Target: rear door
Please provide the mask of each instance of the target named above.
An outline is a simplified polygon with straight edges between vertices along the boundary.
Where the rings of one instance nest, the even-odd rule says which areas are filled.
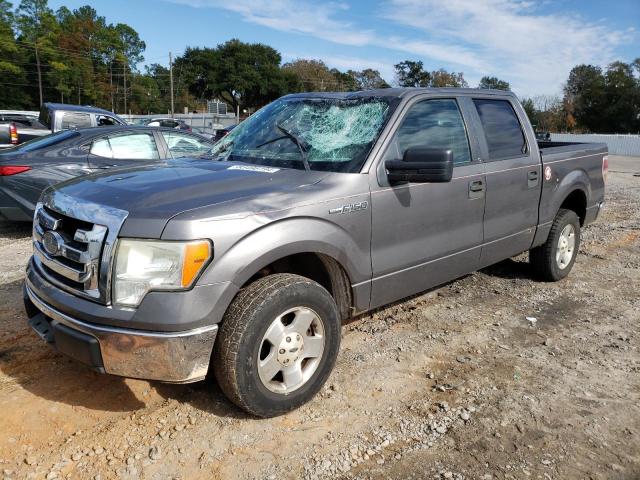
[[[107,169],[117,167],[125,167],[141,163],[159,161],[162,157],[158,148],[154,134],[149,132],[131,131],[126,131],[95,138],[91,143],[89,147],[89,164],[92,169]]]
[[[479,96],[473,98],[472,105],[481,126],[479,133],[486,176],[486,201],[484,221],[484,244],[481,257],[481,266],[485,266],[518,254],[530,248],[538,220],[538,212],[541,184],[541,164],[537,148],[531,146],[532,139],[528,139],[524,127],[526,121],[525,114],[514,98],[497,98],[493,96]]]

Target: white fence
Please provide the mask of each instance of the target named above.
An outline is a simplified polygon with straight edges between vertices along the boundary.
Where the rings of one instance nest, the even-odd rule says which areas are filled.
[[[216,130],[224,128],[237,122],[235,115],[231,114],[224,115],[207,113],[191,113],[189,114],[174,114],[172,118],[182,120],[192,127],[202,129],[206,132],[213,134]],[[135,123],[154,118],[167,118],[171,115],[163,114],[156,115],[118,115],[129,123]]]
[[[628,156],[640,156],[640,135],[597,134],[559,134],[551,133],[551,141],[582,142],[606,143],[608,147],[609,153],[617,155]]]

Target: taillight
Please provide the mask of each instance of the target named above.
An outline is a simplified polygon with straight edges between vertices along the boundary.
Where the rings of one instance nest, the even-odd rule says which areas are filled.
[[[606,183],[607,179],[609,164],[608,159],[608,155],[604,155],[606,156],[603,156],[602,165],[602,174],[604,182]]]
[[[0,166],[0,176],[9,176],[25,172],[31,170],[31,167],[27,166]]]
[[[16,126],[12,123],[9,127],[10,139],[12,145],[17,145],[18,143],[18,134]]]

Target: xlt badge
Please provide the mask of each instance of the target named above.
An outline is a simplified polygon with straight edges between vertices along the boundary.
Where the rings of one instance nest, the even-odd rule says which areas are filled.
[[[340,207],[333,208],[329,210],[329,214],[344,214],[351,213],[367,209],[368,207],[368,201],[364,201],[351,204],[347,204]]]

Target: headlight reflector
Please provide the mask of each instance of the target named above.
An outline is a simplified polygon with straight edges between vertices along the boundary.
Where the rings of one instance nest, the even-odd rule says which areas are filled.
[[[206,240],[184,242],[123,239],[118,244],[113,280],[113,302],[119,305],[130,306],[137,306],[149,290],[177,290],[189,288],[198,275],[211,257],[211,243]]]

